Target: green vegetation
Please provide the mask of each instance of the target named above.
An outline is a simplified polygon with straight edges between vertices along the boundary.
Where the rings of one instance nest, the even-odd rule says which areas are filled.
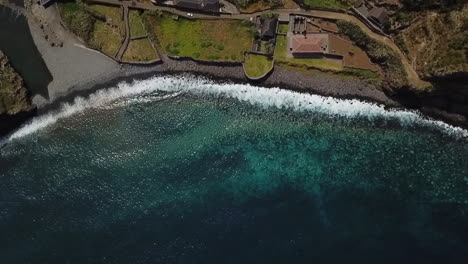
[[[386,84],[391,88],[400,88],[408,85],[407,76],[401,61],[394,51],[389,48],[385,45],[371,38],[356,25],[352,23],[343,21],[339,21],[337,24],[340,30],[340,32],[347,36],[368,54],[372,61],[380,65],[384,70]]]
[[[273,43],[269,42],[270,41],[266,41],[260,40],[262,41],[259,41],[260,46],[258,51],[264,53],[269,54],[273,54],[274,50],[274,46]]]
[[[94,27],[94,24],[96,20],[90,13],[86,11],[83,4],[79,4],[75,2],[66,2],[59,5],[60,9],[61,16],[64,22],[70,31],[71,31],[76,35],[85,41],[89,40]]]
[[[106,19],[109,23],[122,26],[123,24],[122,15],[122,11],[119,7],[103,5],[93,4],[91,5],[85,5],[86,9],[95,16],[96,16],[97,13],[102,18]]]
[[[105,23],[100,21],[96,21],[94,25],[94,29],[92,33],[92,36],[88,44],[92,47],[101,51],[109,56],[114,57],[121,45],[123,38],[123,36],[118,29],[109,26]]]
[[[81,38],[86,44],[92,48],[95,48],[112,57],[115,55],[121,44],[124,36],[124,25],[120,9],[121,8],[101,5],[86,5],[82,3],[70,2],[63,3],[59,3],[59,8],[62,18],[68,29]]]
[[[287,57],[287,43],[286,36],[277,36],[275,51],[274,52],[275,58],[278,63],[285,64],[291,66],[304,67],[311,68],[328,71],[333,71],[337,72],[343,70],[341,63],[336,62],[324,59],[298,59],[290,57]]]
[[[287,52],[287,42],[285,36],[277,36],[277,40],[275,50],[275,59],[277,63],[283,66],[290,67],[296,70],[308,72],[312,72],[315,74],[322,72],[332,72],[343,78],[356,78],[379,85],[381,84],[380,75],[378,72],[374,72],[369,70],[354,68],[343,67],[341,63],[325,59],[298,59],[286,56]]]
[[[165,14],[157,15],[149,14],[144,16],[147,21],[147,25],[151,27],[152,35],[158,39],[160,47],[170,55],[187,56],[203,60],[219,60],[242,61],[243,51],[250,50],[253,39],[252,25],[243,21],[223,20],[190,20],[182,18],[175,20],[170,16]]]
[[[123,61],[133,61],[131,62],[140,61],[149,61],[154,60],[158,58],[157,54],[154,50],[148,38],[142,38],[144,39],[139,39],[130,41],[129,45],[126,50],[123,56]]]
[[[286,34],[289,30],[289,25],[287,24],[279,24],[279,27],[278,32],[280,33],[284,33]]]
[[[246,54],[245,56],[244,67],[245,70],[247,75],[252,78],[258,78],[270,71],[273,66],[273,59],[267,56],[254,54]]]
[[[94,27],[89,44],[92,47],[100,50],[104,53],[112,57],[115,56],[123,41],[125,33],[125,27],[124,22],[122,18],[122,10],[117,7],[102,5],[91,5],[87,8],[98,14],[105,18],[105,21],[97,20]]]
[[[457,8],[462,5],[466,3],[466,0],[401,0],[402,4],[404,5],[405,9],[413,11],[432,10],[439,9],[447,11],[448,10]]]
[[[342,70],[341,75],[345,75],[359,78],[359,79],[367,81],[373,83],[378,86],[382,84],[381,83],[380,75],[378,72],[374,72],[369,70],[354,68],[345,67],[343,71]]]
[[[14,70],[11,66],[6,56],[0,51],[0,114],[8,114],[13,115],[23,111],[28,111],[32,109],[29,99],[28,94],[23,82],[22,78]]]
[[[349,7],[355,1],[347,0],[298,0],[297,2],[304,6],[312,8],[322,8],[341,9],[345,9]]]
[[[146,31],[142,23],[142,21],[139,14],[139,11],[135,10],[130,10],[129,14],[130,34],[130,38],[135,38],[142,37],[147,35]]]
[[[253,4],[261,2],[264,2],[264,5],[273,8],[278,7],[282,7],[283,5],[283,0],[241,0],[233,0],[232,2],[238,7],[242,8],[246,8]]]
[[[455,9],[444,12],[412,12],[413,16],[420,18],[412,23],[408,24],[404,31],[396,31],[394,37],[395,41],[410,59],[414,65],[419,74],[428,78],[436,78],[458,73],[468,71],[468,5],[461,9]]]

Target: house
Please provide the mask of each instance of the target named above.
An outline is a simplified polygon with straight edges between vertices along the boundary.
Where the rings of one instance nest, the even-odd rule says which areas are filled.
[[[263,20],[262,26],[260,32],[260,37],[264,40],[268,40],[273,39],[276,33],[277,23],[278,25],[278,20],[275,18],[267,18]]]
[[[360,1],[357,1],[353,8],[355,12],[356,12],[364,18],[374,25],[379,28],[383,28],[383,26],[387,23],[389,19],[387,10],[385,8],[381,7],[373,7],[373,8],[369,10],[366,6],[364,1],[362,0],[358,0]]]
[[[219,0],[174,0],[173,3],[176,7],[187,9],[195,10],[212,13],[219,13],[220,11],[220,4]]]
[[[293,57],[302,58],[311,58],[322,57],[326,54],[328,54],[328,43],[329,41],[328,34],[324,33],[312,33],[310,34],[293,34],[289,35],[288,42],[288,49]]]
[[[367,18],[369,13],[369,11],[367,7],[365,6],[364,1],[360,0],[358,1],[357,1],[354,7],[358,13],[362,15],[362,16]]]
[[[382,27],[387,23],[388,19],[388,14],[385,8],[379,7],[373,7],[369,12],[367,17],[370,21],[374,23],[380,27]]]

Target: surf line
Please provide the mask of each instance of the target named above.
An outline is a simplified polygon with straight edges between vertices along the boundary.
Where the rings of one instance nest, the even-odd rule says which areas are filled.
[[[372,122],[380,118],[396,120],[403,126],[412,126],[417,125],[433,127],[456,137],[468,137],[468,131],[461,128],[452,126],[443,122],[427,118],[417,111],[385,109],[383,105],[361,101],[356,99],[340,99],[310,94],[300,93],[279,88],[266,88],[258,87],[247,84],[218,83],[203,77],[198,77],[188,74],[173,76],[157,76],[144,80],[133,81],[132,83],[119,83],[116,87],[99,90],[85,98],[77,96],[73,103],[65,103],[59,110],[34,118],[7,138],[7,142],[32,134],[53,124],[60,120],[92,108],[123,106],[119,104],[114,106],[109,104],[120,99],[129,98],[124,104],[162,100],[160,97],[142,99],[134,98],[134,96],[147,94],[160,91],[170,93],[164,100],[169,99],[173,96],[178,96],[184,93],[190,93],[196,95],[208,95],[234,99],[264,108],[273,107],[280,109],[285,108],[294,110],[318,113],[343,118],[362,118]]]

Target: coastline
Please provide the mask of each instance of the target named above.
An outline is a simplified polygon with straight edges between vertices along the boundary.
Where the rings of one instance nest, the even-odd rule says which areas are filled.
[[[122,82],[129,83],[135,81],[147,79],[154,76],[186,74],[190,74],[203,77],[222,83],[250,84],[261,87],[272,88],[276,87],[301,93],[307,93],[333,97],[341,99],[356,99],[381,104],[393,108],[402,108],[399,103],[386,95],[383,91],[379,90],[374,86],[362,81],[353,79],[346,79],[332,75],[303,73],[284,68],[276,67],[267,80],[260,82],[251,82],[245,77],[241,66],[212,66],[202,65],[189,61],[172,61],[173,65],[161,64],[147,67],[145,66],[124,66],[122,72],[112,72],[83,84],[72,85],[67,89],[69,92],[38,108],[40,114],[56,109],[63,103],[70,103],[78,96],[85,97],[99,90],[113,87]]]
[[[224,65],[203,65],[190,60],[177,60],[165,58],[163,64],[145,65],[120,64],[108,57],[96,51],[87,48],[73,35],[60,25],[57,17],[49,14],[55,21],[52,25],[57,34],[63,41],[63,47],[53,47],[44,38],[38,20],[26,11],[22,10],[27,19],[33,40],[53,77],[53,81],[48,86],[49,100],[39,95],[33,95],[33,104],[38,108],[37,115],[58,109],[63,103],[72,101],[78,96],[85,97],[98,90],[112,87],[121,82],[130,82],[149,78],[156,75],[171,75],[188,73],[199,76],[204,76],[219,82],[249,84],[268,88],[277,87],[302,93],[314,94],[342,99],[357,99],[369,102],[381,104],[388,108],[417,110],[432,118],[438,119],[453,125],[468,128],[468,122],[463,116],[448,113],[441,109],[421,106],[420,98],[413,98],[415,95],[390,95],[380,89],[376,86],[355,78],[349,78],[326,73],[306,72],[290,69],[286,67],[276,66],[265,80],[257,82],[249,81],[245,75],[242,66]]]

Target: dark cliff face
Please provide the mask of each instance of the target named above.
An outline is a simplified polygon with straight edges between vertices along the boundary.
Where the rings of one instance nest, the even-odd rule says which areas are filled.
[[[443,120],[451,124],[468,129],[468,79],[464,78],[456,78],[453,76],[450,78],[444,78],[430,79],[434,87],[432,91],[428,92],[418,92],[408,87],[400,89],[396,91],[387,91],[396,100],[406,107],[420,110],[422,112],[434,118]]]

